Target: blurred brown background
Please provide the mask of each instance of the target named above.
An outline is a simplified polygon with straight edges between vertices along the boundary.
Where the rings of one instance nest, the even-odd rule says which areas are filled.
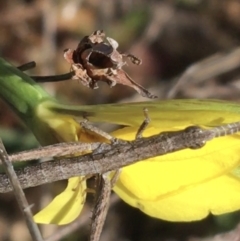
[[[50,75],[67,73],[70,69],[69,64],[63,59],[63,50],[67,48],[75,48],[82,37],[90,34],[97,29],[103,29],[108,35],[119,42],[119,50],[130,52],[143,59],[143,63],[140,67],[129,64],[126,68],[127,72],[139,83],[158,95],[160,99],[173,98],[213,98],[234,100],[238,101],[240,90],[240,52],[239,48],[240,36],[240,0],[234,0],[130,0],[72,0],[68,1],[60,0],[14,0],[10,1],[0,1],[0,56],[17,66],[33,60],[37,62],[37,67],[27,73],[31,75]],[[101,240],[110,241],[157,241],[161,240],[166,241],[228,240],[235,241],[240,240],[239,230],[236,226],[240,220],[239,212],[218,217],[210,216],[206,219],[198,222],[186,223],[171,223],[160,220],[152,219],[116,199],[110,210]],[[73,79],[65,82],[43,84],[50,93],[65,101],[80,104],[95,104],[110,103],[122,101],[142,101],[146,100],[127,87],[117,86],[111,89],[105,84],[100,84],[100,88],[94,91],[86,88]],[[23,241],[30,240],[26,227],[12,194],[1,194],[0,199],[0,240]],[[3,102],[0,102],[0,135],[10,152],[28,149],[38,144]],[[35,203],[35,208],[48,200],[64,186],[57,184],[26,190],[30,203]],[[94,198],[90,195],[89,201],[80,220],[86,224],[66,238],[66,240],[87,240],[91,211],[91,204]],[[55,226],[43,226],[43,232],[45,237],[57,230]],[[230,230],[234,230],[225,236],[213,236]],[[195,62],[200,62],[184,74],[185,70]]]

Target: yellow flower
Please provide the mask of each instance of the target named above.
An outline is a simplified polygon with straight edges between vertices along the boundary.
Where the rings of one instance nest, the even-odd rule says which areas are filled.
[[[138,208],[147,214],[154,217],[174,221],[188,221],[201,219],[210,213],[220,214],[240,209],[240,187],[238,166],[240,158],[239,133],[211,141],[203,148],[196,150],[185,150],[149,159],[127,167],[123,168],[119,179],[114,188],[115,192],[125,201],[131,205]],[[106,141],[95,133],[83,130],[78,121],[85,116],[92,122],[101,122],[117,124],[127,126],[112,133],[116,137],[129,140],[133,140],[136,132],[143,120],[143,108],[147,108],[152,121],[144,133],[146,137],[160,132],[180,129],[192,125],[200,125],[204,127],[211,127],[240,120],[240,104],[223,101],[203,100],[173,100],[149,102],[88,106],[74,106],[61,104],[46,93],[27,76],[8,64],[0,58],[0,95],[13,109],[31,130],[42,145],[46,145],[64,141],[81,141],[85,142]],[[64,192],[55,198],[51,204],[34,217],[36,221],[42,223],[50,223],[65,224],[74,220],[82,210],[86,194],[86,183],[84,177],[77,177],[69,180],[68,185]]]
[[[239,134],[219,138],[208,143],[202,149],[196,150],[185,150],[149,159],[127,167],[123,168],[119,179],[114,188],[114,190],[124,201],[133,206],[138,208],[147,214],[154,217],[174,221],[189,221],[201,219],[208,215],[211,211],[214,214],[220,214],[233,211],[240,208],[240,185],[238,177],[234,171],[239,166],[239,155],[240,151],[239,140]],[[196,124],[207,127],[210,127],[232,122],[238,121],[240,116],[238,112],[238,104],[221,101],[201,100],[169,100],[155,102],[119,104],[113,105],[81,106],[66,106],[58,104],[52,104],[45,105],[52,111],[71,116],[75,118],[81,117],[83,111],[90,116],[87,117],[93,121],[101,121],[118,124],[124,124],[130,126],[118,130],[111,134],[116,137],[128,140],[133,140],[143,118],[143,107],[147,107],[152,120],[149,126],[144,133],[144,136],[149,136],[164,131],[183,129],[187,126]],[[47,223],[51,223],[48,211],[42,210],[41,215],[37,215],[36,222]],[[71,208],[79,212],[79,207],[76,206]],[[54,203],[61,210],[61,205]],[[70,222],[74,219],[70,218],[66,221]],[[57,224],[63,224],[60,219]]]

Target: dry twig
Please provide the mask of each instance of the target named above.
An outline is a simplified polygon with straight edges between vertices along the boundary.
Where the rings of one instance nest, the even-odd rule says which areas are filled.
[[[9,159],[8,155],[1,140],[0,141],[0,158],[4,169],[12,186],[13,191],[21,211],[22,211],[24,216],[30,233],[33,240],[34,241],[43,241],[40,231],[38,228],[37,224],[34,222],[33,217],[31,210],[31,205],[28,204],[27,200],[23,191],[21,187],[21,185],[15,172],[12,164]]]

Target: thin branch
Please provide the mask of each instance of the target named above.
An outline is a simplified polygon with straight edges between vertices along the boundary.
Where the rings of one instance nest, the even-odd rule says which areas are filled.
[[[64,74],[59,75],[47,76],[31,76],[31,78],[35,80],[35,81],[39,83],[52,82],[64,81],[67,80],[72,79],[72,78],[75,74],[75,72],[74,71]]]
[[[1,140],[0,141],[0,158],[2,162],[3,167],[10,181],[17,201],[20,208],[23,213],[30,233],[33,240],[34,241],[43,241],[41,234],[36,223],[34,222],[31,210],[31,206],[28,203],[17,176],[13,168],[12,164],[9,160],[9,158],[4,146]]]
[[[77,176],[82,176],[100,174],[115,170],[142,160],[189,148],[193,148],[194,149],[203,147],[206,142],[220,136],[230,135],[239,131],[240,121],[206,130],[200,127],[195,126],[189,127],[183,130],[170,132],[165,132],[149,137],[137,139],[133,141],[123,141],[119,140],[111,144],[103,143],[92,143],[99,146],[91,153],[81,156],[65,158],[61,158],[54,160],[41,163],[35,163],[16,170],[16,173],[21,184],[22,188],[26,188],[40,185]],[[8,177],[4,174],[0,174],[0,193],[8,192],[12,190]]]
[[[97,180],[99,184],[96,189],[97,193],[96,194],[97,196],[96,201],[92,215],[92,218],[90,235],[89,241],[99,241],[105,221],[108,212],[110,201],[110,197],[112,188],[111,181],[109,178],[109,173],[107,173],[102,175],[98,175],[98,180]]]
[[[36,62],[35,61],[31,61],[31,62],[26,63],[18,67],[17,68],[22,71],[25,71],[36,67]]]
[[[32,150],[20,152],[15,154],[9,155],[10,162],[27,161],[37,159],[46,158],[63,157],[63,156],[86,152],[92,151],[98,147],[100,143],[91,143],[73,142],[70,142],[66,143],[60,143],[43,147],[37,148]]]
[[[186,84],[193,83],[200,83],[215,76],[217,76],[229,71],[233,70],[239,67],[240,65],[240,48],[237,48],[232,51],[230,51],[227,53],[218,53],[213,55],[198,62],[193,64],[189,67],[186,70],[174,83],[170,88],[167,95],[167,98],[173,98],[179,90],[181,90]]]
[[[55,82],[68,80],[73,78],[72,77],[76,74],[75,73],[74,71],[68,73],[59,75],[45,76],[29,76],[37,82],[39,83],[50,82]],[[36,62],[34,61],[30,61],[32,62],[29,62],[17,67],[19,70],[24,71],[28,70],[32,68],[36,67]]]

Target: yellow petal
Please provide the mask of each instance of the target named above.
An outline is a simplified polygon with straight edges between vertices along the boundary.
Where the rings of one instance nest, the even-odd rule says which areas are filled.
[[[113,190],[125,201],[132,206],[140,208],[141,210],[151,216],[172,221],[188,221],[202,219],[210,212],[216,214],[220,214],[240,209],[240,183],[236,176],[229,176],[232,170],[236,168],[240,163],[240,147],[239,143],[240,137],[240,134],[218,138],[208,143],[203,148],[196,150],[189,149],[149,159],[127,167],[123,168],[119,179]],[[126,139],[133,139],[136,132],[135,128],[125,128],[114,133],[115,136]],[[166,131],[166,129],[158,129],[151,127],[146,130],[145,135],[151,135],[161,131]],[[182,129],[186,126],[183,126],[175,129]]]
[[[62,193],[55,197],[53,201],[46,207],[41,211],[34,216],[35,222],[45,224],[55,224],[62,225],[67,224],[75,220],[79,215],[82,209],[85,202],[86,194],[86,182],[84,178],[80,177],[75,177],[77,178],[72,178],[68,180],[68,185],[66,189]]]
[[[151,201],[143,199],[139,199],[122,186],[121,183],[114,187],[115,192],[125,201],[130,205],[138,208],[145,213],[153,217],[171,221],[190,221],[199,220],[205,218],[210,212],[216,215],[234,211],[239,209],[240,197],[240,181],[234,178],[226,175],[220,177],[204,183],[181,190],[171,195],[166,195],[156,200]]]

